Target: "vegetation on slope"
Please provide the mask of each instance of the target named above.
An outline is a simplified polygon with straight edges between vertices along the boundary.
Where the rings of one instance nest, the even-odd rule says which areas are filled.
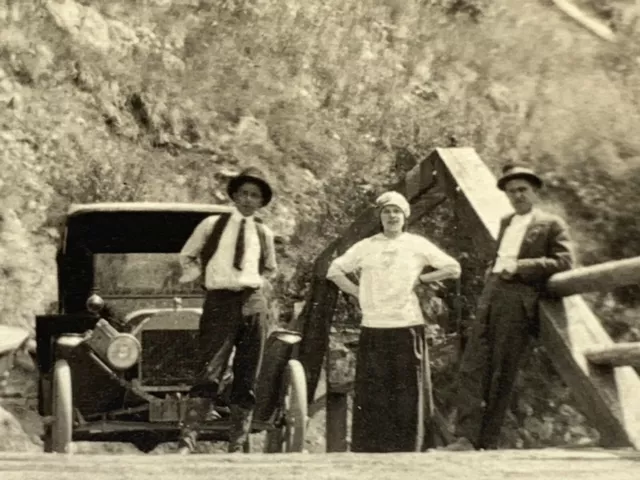
[[[622,41],[614,45],[602,43],[539,0],[328,0],[321,2],[297,0],[22,0],[0,0],[0,193],[2,212],[0,293],[5,300],[0,307],[1,322],[32,326],[32,317],[56,299],[53,251],[62,217],[70,202],[141,200],[225,202],[224,183],[232,173],[249,164],[262,166],[274,179],[279,195],[265,217],[288,242],[282,252],[283,274],[277,289],[287,303],[303,297],[309,263],[372,197],[436,146],[472,146],[496,173],[505,161],[525,160],[544,173],[550,183],[550,207],[566,215],[577,239],[582,263],[637,255],[640,250],[636,181],[640,176],[639,103],[638,43],[633,34],[631,17],[617,21]],[[618,339],[640,339],[633,308],[635,288],[592,297],[609,330]],[[433,227],[447,215],[433,216]]]

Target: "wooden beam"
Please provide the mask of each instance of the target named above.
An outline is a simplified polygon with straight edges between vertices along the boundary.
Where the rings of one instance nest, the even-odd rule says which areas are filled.
[[[552,0],[555,6],[581,26],[600,38],[606,41],[614,43],[617,41],[615,34],[610,28],[586,14],[577,7],[571,2],[567,0]]]
[[[472,148],[448,148],[437,150],[447,176],[447,183],[457,192],[465,198],[468,209],[490,234],[492,238],[497,238],[501,218],[508,214],[514,212],[505,193],[496,188],[496,179],[486,165]]]
[[[640,283],[640,256],[627,259],[607,262],[595,265],[575,269],[557,274],[550,278],[547,285],[548,290],[552,293],[559,296],[568,296],[580,293],[611,290],[618,287]]]
[[[587,347],[583,353],[589,362],[597,365],[616,366],[629,366],[640,367],[640,342],[622,342],[612,345],[603,345],[591,347]]]
[[[334,284],[325,278],[314,275],[310,287],[310,293],[300,317],[299,329],[302,333],[302,340],[299,344],[299,351],[298,358],[304,366],[307,381],[308,399],[314,398],[321,372],[324,358],[328,348],[330,326],[334,313],[338,297],[338,290]]]
[[[613,342],[600,323],[580,296],[572,296],[561,299],[543,301],[540,306],[541,338],[547,353],[564,382],[569,386],[583,413],[600,433],[602,445],[608,447],[632,446],[640,449],[640,381],[634,369],[630,367],[611,368],[589,364],[584,352],[596,346],[612,346]]]

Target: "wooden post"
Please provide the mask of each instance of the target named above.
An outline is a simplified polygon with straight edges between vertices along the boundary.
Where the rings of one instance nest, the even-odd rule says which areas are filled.
[[[347,451],[348,447],[346,439],[347,435],[348,411],[348,397],[347,392],[342,392],[328,391],[326,399],[326,452],[343,452]]]

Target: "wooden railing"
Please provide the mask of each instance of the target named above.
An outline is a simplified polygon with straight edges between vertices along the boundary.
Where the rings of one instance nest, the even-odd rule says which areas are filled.
[[[603,358],[614,356],[620,361],[623,356],[610,353],[614,343],[579,294],[591,291],[609,290],[619,286],[640,283],[640,258],[635,258],[575,269],[553,276],[548,283],[549,295],[540,303],[541,340],[553,364],[576,398],[584,414],[599,431],[602,446],[631,446],[640,450],[640,378],[630,365],[617,366],[612,363],[602,365]],[[411,201],[413,213],[410,224],[446,200],[453,210],[460,242],[480,260],[490,260],[495,248],[500,218],[513,211],[505,195],[495,187],[496,179],[474,150],[469,148],[437,149],[407,174],[406,178],[394,188]],[[309,297],[298,319],[298,328],[304,332],[299,354],[307,372],[309,400],[313,401],[323,365],[328,352],[328,338],[338,296],[337,288],[325,278],[330,261],[356,242],[372,233],[378,222],[372,209],[361,216],[317,258]],[[327,452],[347,450],[347,395],[344,388],[329,381],[326,386],[327,426]],[[436,421],[441,429],[441,438],[447,438],[445,423]],[[626,346],[625,355],[629,357],[633,346]]]

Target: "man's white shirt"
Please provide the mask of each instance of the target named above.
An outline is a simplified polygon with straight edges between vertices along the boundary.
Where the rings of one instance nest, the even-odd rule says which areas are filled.
[[[359,302],[363,315],[362,326],[376,328],[394,328],[425,324],[422,312],[414,287],[416,280],[424,268],[428,266],[449,272],[451,279],[460,275],[460,266],[458,262],[422,236],[409,233],[404,233],[393,239],[380,234],[365,239],[355,244],[343,255],[333,261],[328,272],[328,277],[336,274],[338,270],[347,273],[360,270],[359,287]]]
[[[200,277],[203,267],[205,280],[204,285],[207,290],[224,289],[238,290],[244,288],[258,288],[262,286],[263,280],[259,272],[260,242],[254,217],[243,217],[238,210],[234,210],[230,217],[228,222],[221,235],[217,250],[206,266],[201,266],[199,257],[201,251],[212,232],[215,224],[219,220],[219,215],[208,217],[197,226],[180,253],[180,259],[183,270],[182,282],[192,281]],[[236,242],[242,218],[246,221],[245,225],[244,252],[242,270],[235,269],[233,264]],[[264,225],[266,240],[266,269],[274,272],[276,268],[275,251],[272,232]]]
[[[518,255],[528,227],[532,220],[533,216],[533,211],[523,215],[514,215],[505,230],[499,247],[495,264],[492,272],[499,273],[506,269],[508,265],[513,265],[517,260]]]

